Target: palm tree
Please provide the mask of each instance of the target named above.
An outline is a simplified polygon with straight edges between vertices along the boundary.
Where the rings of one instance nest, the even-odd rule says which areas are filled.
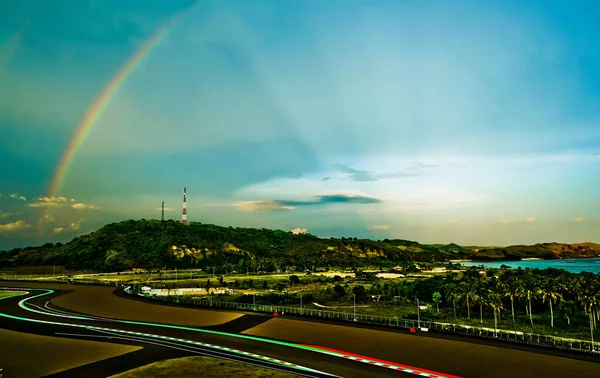
[[[525,279],[519,291],[519,295],[523,298],[527,300],[528,312],[531,324],[533,327],[532,312],[532,299],[536,294],[538,290],[536,285],[531,276]]]
[[[474,290],[474,294],[473,298],[475,303],[479,304],[480,312],[480,322],[483,323],[483,305],[487,305],[487,303],[488,289],[486,288],[485,281],[478,281],[478,282]]]
[[[514,303],[516,298],[518,297],[519,287],[518,281],[513,277],[509,277],[500,281],[499,282],[497,288],[498,293],[505,297],[509,297],[511,304],[511,308],[512,320],[515,324],[515,320]]]
[[[554,327],[553,307],[553,303],[562,298],[562,294],[558,292],[559,288],[557,287],[558,285],[552,280],[548,279],[543,283],[542,287],[537,290],[538,294],[541,295],[543,302],[548,301],[549,303],[551,314],[551,327]]]
[[[577,311],[577,307],[574,301],[570,300],[562,300],[559,305],[559,309],[567,320],[569,325],[570,325],[570,321],[572,316],[575,315],[576,311]]]
[[[487,297],[489,305],[492,307],[494,315],[494,323],[495,333],[498,326],[498,320],[500,316],[500,311],[503,309],[502,296],[503,295],[498,292],[493,290],[490,290]]]
[[[473,297],[474,297],[474,293],[473,286],[471,282],[463,281],[460,284],[459,291],[460,299],[464,299],[468,312],[468,319],[470,319],[470,309]]]
[[[456,302],[460,297],[457,286],[455,284],[451,283],[451,284],[446,285],[445,292],[446,301],[450,302],[451,301],[453,305],[454,320],[455,319],[457,318],[456,313]]]

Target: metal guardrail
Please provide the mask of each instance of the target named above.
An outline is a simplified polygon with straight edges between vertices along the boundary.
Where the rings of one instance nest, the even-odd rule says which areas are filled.
[[[391,317],[357,314],[355,319],[353,313],[345,312],[274,305],[258,305],[244,303],[212,300],[212,298],[195,298],[167,296],[168,297],[150,297],[154,300],[179,303],[204,307],[240,310],[253,312],[290,314],[311,317],[326,319],[348,321],[409,329],[410,328],[420,328],[424,330],[435,330],[441,332],[461,334],[478,337],[497,339],[517,343],[577,351],[598,353],[600,349],[600,342],[593,342],[585,340],[499,329],[462,325],[421,320],[402,319],[397,317]]]

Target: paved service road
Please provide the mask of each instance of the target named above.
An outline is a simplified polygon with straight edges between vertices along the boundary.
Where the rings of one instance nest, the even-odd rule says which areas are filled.
[[[308,377],[388,377],[418,375],[428,377],[453,377],[449,375],[373,359],[358,358],[340,351],[328,351],[298,344],[204,328],[108,318],[85,314],[53,305],[52,299],[62,294],[68,295],[66,290],[85,291],[91,287],[75,285],[48,285],[41,283],[10,283],[2,282],[0,286],[22,288],[28,293],[0,300],[0,328],[49,336],[111,342],[145,347],[141,350],[60,373],[55,376],[106,376],[154,361],[177,356],[198,354],[235,360],[281,370]],[[53,290],[28,288],[24,286],[54,286]],[[234,328],[242,328],[240,318],[231,322]],[[175,313],[182,309],[163,306]],[[32,362],[44,357],[32,355]],[[227,329],[226,322],[220,329]],[[200,310],[199,315],[208,310]]]

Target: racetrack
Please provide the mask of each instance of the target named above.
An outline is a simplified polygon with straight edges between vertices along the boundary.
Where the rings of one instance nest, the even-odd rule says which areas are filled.
[[[205,329],[125,320],[94,318],[75,313],[63,308],[59,308],[48,301],[58,294],[51,290],[37,289],[28,289],[27,295],[0,299],[0,327],[59,337],[99,340],[107,340],[134,345],[161,347],[172,354],[167,358],[173,358],[174,350],[184,355],[202,355],[233,360],[284,371],[308,377],[323,378],[332,376],[345,377],[380,377],[407,376],[403,371],[408,367],[391,364],[384,364],[374,361],[353,361],[338,354],[320,351],[299,345]],[[122,367],[132,358],[125,360],[116,358],[101,364],[96,363],[93,369],[80,368],[57,375],[62,377],[73,376],[99,377],[118,373],[132,368],[130,363],[126,370]],[[421,370],[423,377],[452,377],[448,375],[428,374]],[[133,359],[148,362],[147,358],[140,356]],[[167,357],[163,356],[154,356],[156,361]],[[85,291],[88,287],[74,288]],[[180,309],[171,307],[172,312]],[[14,285],[22,287],[19,282]],[[411,373],[418,369],[410,369]],[[37,357],[33,354],[32,361]]]
[[[413,334],[391,332],[327,324],[319,324],[282,318],[276,318],[248,330],[244,334],[273,338],[306,344],[327,346],[334,349],[341,349],[355,353],[445,372],[465,377],[588,377],[600,377],[600,364],[544,354],[432,337],[420,337]]]
[[[165,323],[172,324],[196,326],[211,326],[226,323],[242,316],[243,314],[231,312],[197,309],[187,309],[183,308],[176,311],[166,306],[157,306],[142,302],[129,300],[113,295],[115,287],[111,286],[71,285],[34,282],[18,282],[22,287],[33,288],[40,287],[58,290],[73,290],[69,293],[53,298],[52,303],[60,307],[66,308],[76,312],[102,317]]]
[[[343,358],[304,348],[236,337],[235,334],[255,335],[298,344],[312,344],[393,362],[399,365],[415,366],[423,370],[431,370],[463,377],[600,377],[600,360],[584,361],[572,358],[560,357],[535,349],[517,350],[456,340],[397,332],[387,332],[362,328],[280,318],[273,319],[264,315],[248,315],[201,309],[189,309],[150,303],[118,297],[112,293],[114,288],[76,285],[29,283],[28,286],[66,289],[74,291],[53,298],[50,304],[54,310],[63,310],[105,316],[118,319],[149,319],[149,312],[159,312],[162,317],[160,323],[188,325],[193,319],[209,319],[212,324],[221,323],[203,330],[162,328],[150,325],[124,324],[114,321],[107,323],[111,327],[199,341],[257,353],[298,364],[323,372],[344,377],[372,377],[409,376],[384,367],[372,366],[377,362],[363,363],[349,360],[349,353]],[[33,313],[15,307],[16,299],[9,299],[11,306],[0,300],[0,311],[30,317]],[[48,299],[41,297],[30,302],[43,308]],[[58,319],[81,324],[98,324],[98,319],[94,322],[69,319]],[[2,327],[16,327],[15,323],[3,321]],[[96,295],[103,298],[98,302],[87,299]],[[138,342],[120,340],[131,345],[145,345]],[[48,315],[34,314],[38,319],[48,319]],[[17,282],[10,284],[16,287],[25,287],[24,283]],[[227,314],[232,314],[232,322],[227,322]],[[53,326],[52,332],[57,332],[60,326]],[[189,315],[181,316],[186,311]]]

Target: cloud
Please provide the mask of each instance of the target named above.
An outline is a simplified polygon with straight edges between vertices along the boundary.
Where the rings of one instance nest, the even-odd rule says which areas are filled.
[[[537,218],[533,217],[528,217],[522,220],[512,219],[504,219],[499,223],[506,224],[510,224],[529,223],[533,223],[537,222]]]
[[[99,207],[92,205],[86,205],[82,203],[74,203],[76,204],[72,204],[70,207],[77,210],[95,210],[99,209]]]
[[[38,208],[38,207],[53,208],[66,207],[70,207],[76,210],[95,210],[99,209],[99,207],[78,202],[73,198],[61,197],[38,197],[34,199],[38,202],[30,203],[28,206]]]
[[[587,221],[585,218],[579,217],[572,220],[574,221],[571,222],[578,223],[583,223]]]
[[[0,219],[7,218],[13,215],[11,214],[13,213],[2,212],[2,210],[0,210]]]
[[[425,174],[425,169],[437,167],[435,165],[429,164],[417,163],[403,170],[394,172],[378,173],[371,171],[358,169],[342,164],[335,165],[336,168],[342,172],[348,174],[348,178],[353,181],[360,182],[378,181],[382,179],[404,178],[409,177],[417,177]]]
[[[27,228],[32,226],[26,223],[26,222],[22,220],[18,220],[18,221],[11,223],[0,225],[0,233],[5,232],[12,232]]]
[[[64,197],[38,197],[34,199],[39,202],[37,202],[29,204],[30,207],[58,207],[65,206],[69,200],[68,198]]]
[[[374,172],[363,170],[357,169],[344,165],[336,165],[336,168],[343,172],[348,174],[350,179],[353,181],[377,181],[377,179],[373,173]]]
[[[294,234],[303,234],[307,233],[307,229],[305,228],[296,228],[290,231]]]
[[[369,230],[378,231],[387,231],[391,228],[387,225],[374,225],[369,227]]]
[[[256,212],[265,211],[273,211],[292,210],[298,207],[305,206],[315,206],[331,204],[370,204],[379,203],[382,201],[375,198],[359,195],[335,194],[337,195],[327,195],[317,196],[315,200],[311,201],[277,200],[266,200],[244,201],[237,202],[229,206],[233,206],[243,211],[252,211]]]
[[[49,214],[43,214],[45,215],[41,218],[40,218],[38,222],[41,224],[46,223],[53,223],[55,222],[55,218]]]
[[[9,195],[9,197],[15,199],[23,201],[27,201],[27,198],[17,193],[13,193]]]
[[[453,218],[449,220],[445,223],[453,224],[457,224],[460,223],[461,219],[459,218]]]
[[[256,201],[243,201],[237,202],[232,205],[236,207],[242,211],[253,212],[257,212],[278,211],[291,210],[296,208],[292,206],[286,205],[280,201],[268,200],[258,200]]]
[[[71,223],[67,226],[63,227],[55,227],[54,229],[54,233],[61,233],[75,231],[79,230],[82,222],[84,221],[84,219],[80,219],[79,221]]]
[[[358,195],[354,195],[339,194],[335,195],[328,195],[318,196],[317,201],[304,203],[308,205],[313,205],[333,203],[345,203],[368,204],[381,203],[381,200],[375,198],[364,196]]]

